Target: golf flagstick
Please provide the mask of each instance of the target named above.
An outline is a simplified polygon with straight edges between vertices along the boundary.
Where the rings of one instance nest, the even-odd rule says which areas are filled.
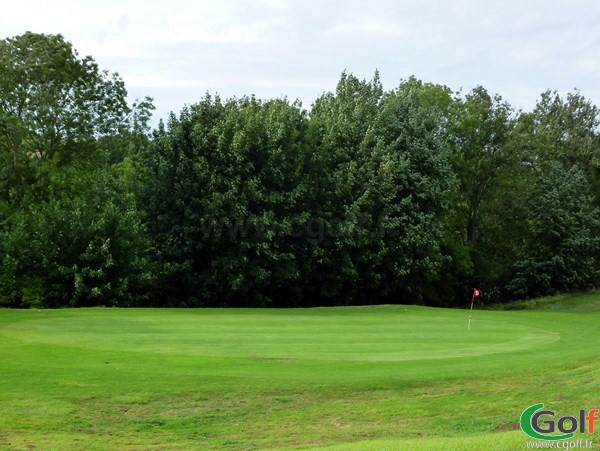
[[[472,313],[474,301],[475,298],[480,296],[480,290],[478,289],[474,289],[472,295],[472,299],[470,307],[470,311],[468,319],[468,331],[470,331],[470,326],[472,317]]]

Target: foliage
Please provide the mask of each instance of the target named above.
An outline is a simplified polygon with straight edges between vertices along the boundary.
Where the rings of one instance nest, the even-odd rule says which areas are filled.
[[[531,112],[516,111],[501,97],[480,86],[466,93],[411,78],[386,92],[377,75],[366,81],[344,72],[334,91],[322,94],[308,111],[286,99],[260,100],[252,97],[224,100],[210,95],[174,114],[150,134],[151,98],[129,104],[124,82],[119,76],[100,69],[91,56],[81,57],[62,36],[28,33],[0,41],[0,304],[14,306],[145,305],[165,306],[302,306],[406,302],[461,306],[474,286],[481,288],[486,302],[585,288],[599,283],[600,136],[598,108],[578,91],[563,96],[546,90]]]
[[[281,99],[263,103],[251,97],[225,102],[207,96],[203,101],[183,111],[179,118],[171,116],[166,128],[161,126],[154,136],[153,141],[140,160],[140,198],[145,212],[150,233],[155,245],[155,256],[160,272],[160,293],[165,299],[182,301],[189,305],[248,305],[269,303],[274,293],[284,290],[289,281],[298,277],[297,259],[287,235],[295,220],[295,206],[301,193],[299,172],[302,154],[302,142],[305,114],[298,106]]]
[[[379,217],[379,237],[360,252],[366,256],[371,253],[377,255],[376,266],[369,262],[374,270],[373,279],[380,287],[375,292],[374,298],[422,301],[426,283],[438,274],[443,260],[441,240],[444,228],[443,217],[444,210],[448,205],[448,195],[454,179],[448,158],[448,147],[446,142],[439,138],[437,116],[422,104],[422,90],[408,82],[400,85],[398,89],[384,96],[379,114],[365,138],[365,147],[371,149],[369,167],[371,171],[366,201],[362,201],[371,212],[371,217]]]
[[[578,91],[567,94],[565,98],[561,97],[557,92],[548,90],[543,93],[532,112],[523,114],[520,119],[523,135],[528,138],[524,141],[524,147],[527,151],[529,160],[535,166],[554,161],[558,162],[567,170],[576,166],[582,171],[590,184],[599,206],[600,204],[600,136],[597,131],[600,124],[599,110]]]
[[[524,257],[515,264],[515,275],[509,287],[515,296],[528,297],[538,296],[556,292],[575,290],[591,287],[600,282],[600,209],[594,206],[594,201],[583,172],[576,167],[568,171],[555,163],[545,170],[529,200],[531,236],[524,252]]]
[[[140,147],[148,143],[145,134],[152,105],[150,98],[128,106],[124,84],[117,74],[101,71],[91,57],[80,58],[72,46],[60,36],[29,33],[0,41],[0,225],[0,303],[5,305],[47,307],[90,305],[130,305],[142,295],[141,287],[149,276],[145,254],[148,241],[141,225],[127,170]]]
[[[28,32],[23,35],[0,41],[0,149],[2,163],[0,201],[15,204],[33,188],[38,198],[46,195],[46,183],[49,172],[72,166],[83,168],[107,162],[117,163],[126,156],[131,145],[140,144],[140,139],[147,127],[150,112],[153,108],[149,98],[128,106],[125,85],[118,75],[101,71],[91,56],[81,57],[61,35],[47,35]]]
[[[263,103],[251,98],[224,102],[209,97],[180,114],[157,132],[140,165],[142,202],[156,247],[156,259],[161,269],[161,285],[167,292],[162,295],[185,301],[189,305],[262,305],[269,303],[331,304],[375,301],[395,297],[419,299],[426,277],[439,269],[440,255],[441,212],[452,176],[443,144],[435,136],[436,122],[426,109],[420,108],[418,92],[403,86],[384,97],[377,76],[371,83],[343,74],[335,94],[326,94],[316,102],[310,117],[310,128],[306,130],[307,117],[298,107],[281,100]]]
[[[106,305],[116,305],[127,306],[139,304],[151,278],[150,269],[145,253],[148,246],[132,194],[121,196],[123,190],[122,183],[112,174],[102,172],[89,176],[83,176],[76,173],[66,173],[63,177],[68,179],[69,191],[52,197],[48,202],[30,203],[27,209],[20,210],[11,217],[3,241],[4,260],[0,280],[4,281],[0,293],[0,303],[11,306],[44,307]]]
[[[371,164],[372,145],[365,146],[366,136],[379,112],[383,91],[377,75],[369,82],[360,80],[352,75],[343,73],[334,93],[326,93],[316,100],[311,111],[308,134],[311,151],[307,159],[306,178],[311,182],[305,201],[305,207],[311,219],[309,230],[316,233],[300,238],[311,238],[312,242],[304,246],[306,254],[304,261],[304,289],[308,303],[349,304],[356,295],[368,298],[368,291],[377,262],[370,265],[368,259],[377,258],[377,251],[364,254],[364,248],[381,239],[379,227],[382,212],[373,209],[373,201],[377,193],[373,192],[372,184],[375,167]]]

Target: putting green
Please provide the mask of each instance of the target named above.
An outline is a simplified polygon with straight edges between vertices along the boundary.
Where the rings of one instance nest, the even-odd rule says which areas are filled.
[[[159,353],[199,356],[244,357],[252,359],[336,361],[395,361],[443,359],[519,351],[547,345],[561,339],[558,333],[538,327],[491,319],[490,312],[477,312],[471,330],[467,330],[466,312],[462,311],[435,310],[436,314],[414,307],[390,307],[345,309],[281,310],[277,311],[261,310],[138,310],[120,311],[116,315],[114,310],[86,310],[85,314],[53,317],[43,319],[31,318],[3,327],[3,334],[24,343],[35,343],[102,351],[125,351],[139,353]]]
[[[474,311],[470,331],[466,330],[469,311],[408,306],[383,306],[278,310],[268,309],[134,309],[0,310],[0,448],[87,449],[179,449],[227,448],[238,449],[337,446],[343,449],[353,443],[353,449],[438,448],[443,442],[450,449],[513,449],[527,438],[517,429],[519,414],[528,406],[541,401],[562,414],[571,414],[581,408],[596,408],[600,403],[599,314],[598,294],[566,299],[557,311]]]

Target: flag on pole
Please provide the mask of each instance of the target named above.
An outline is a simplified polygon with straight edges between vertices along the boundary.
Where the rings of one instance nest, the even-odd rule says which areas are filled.
[[[468,332],[470,329],[470,325],[472,317],[472,313],[473,309],[474,299],[480,296],[481,292],[481,290],[474,288],[473,290],[471,303],[470,308],[469,318],[468,327]]]

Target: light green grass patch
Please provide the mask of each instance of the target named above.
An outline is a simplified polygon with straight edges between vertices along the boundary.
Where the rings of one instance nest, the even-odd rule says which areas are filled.
[[[600,387],[599,335],[600,311],[592,307],[597,301],[587,295],[583,301],[572,298],[557,311],[474,311],[471,332],[467,330],[468,311],[405,306],[265,310],[247,309],[197,310],[158,309],[0,310],[0,447],[55,449],[175,449],[208,448],[257,449],[355,445],[353,449],[399,449],[433,449],[445,442],[448,449],[507,449],[516,444],[524,447],[526,436],[512,429],[525,408],[539,401],[565,415],[576,409],[598,407]]]

